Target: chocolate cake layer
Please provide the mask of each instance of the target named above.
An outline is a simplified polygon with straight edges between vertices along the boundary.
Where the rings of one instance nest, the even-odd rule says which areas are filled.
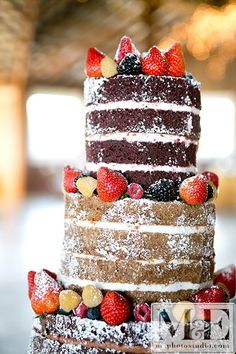
[[[195,80],[191,78],[181,77],[160,76],[148,75],[118,75],[109,79],[103,78],[86,78],[84,88],[85,102],[86,106],[91,105],[95,105],[102,103],[125,101],[142,102],[159,102],[170,103],[180,105],[185,105],[189,107],[201,108],[199,83]]]
[[[149,353],[150,351],[150,323],[136,322],[125,323],[115,326],[110,326],[103,321],[83,319],[74,316],[52,315],[46,317],[34,319],[33,329],[29,349],[29,354],[50,353],[72,354],[85,353],[89,353],[93,354],[100,353]]]
[[[65,197],[65,228],[64,251],[61,263],[61,275],[68,285],[75,285],[83,287],[87,281],[93,281],[105,289],[113,289],[127,292],[134,301],[141,299],[145,301],[157,301],[165,295],[161,293],[169,294],[167,299],[172,300],[171,294],[182,290],[189,295],[191,289],[201,287],[203,283],[211,281],[214,267],[214,261],[213,242],[214,230],[213,226],[215,217],[213,204],[209,203],[195,207],[191,207],[179,202],[157,202],[144,199],[136,200],[127,198],[116,202],[106,203],[100,201],[98,197],[85,198],[77,194],[67,193]],[[165,284],[171,286],[165,288]]]
[[[144,134],[154,133],[176,135],[196,140],[198,140],[200,136],[200,116],[189,112],[178,112],[169,110],[141,109],[117,109],[113,110],[109,110],[97,111],[95,110],[86,114],[86,135],[120,132],[125,132],[146,133]]]
[[[196,166],[196,158],[197,144],[190,144],[186,146],[185,143],[177,142],[171,143],[155,142],[155,143],[139,141],[130,143],[125,140],[117,141],[119,140],[110,140],[106,141],[90,141],[86,143],[87,162],[100,163],[111,163],[147,165],[162,166],[168,165],[169,166],[178,166],[183,167]]]

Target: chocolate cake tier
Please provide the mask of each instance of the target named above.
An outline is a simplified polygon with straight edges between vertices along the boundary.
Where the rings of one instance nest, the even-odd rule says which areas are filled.
[[[45,318],[37,318],[34,320],[33,329],[30,342],[28,354],[50,353],[65,354],[92,353],[90,354],[115,353],[150,353],[150,323],[134,322],[125,323],[115,326],[110,326],[103,321],[84,319],[72,316],[56,315],[50,315]]]
[[[180,202],[157,202],[144,199],[136,200],[128,198],[114,202],[108,203],[101,202],[98,197],[85,198],[77,194],[67,193],[65,197],[65,234],[61,264],[61,278],[65,285],[80,288],[90,283],[95,283],[99,288],[122,291],[134,301],[141,301],[152,302],[164,299],[175,301],[183,299],[188,299],[193,291],[203,286],[211,284],[214,267],[214,252],[213,247],[215,212],[214,205],[210,202],[194,208]]]
[[[123,173],[130,182],[136,182],[141,184],[145,187],[159,179],[165,174],[166,178],[176,179],[178,183],[196,172],[196,154],[200,132],[200,121],[199,117],[200,103],[200,95],[199,84],[193,79],[189,77],[163,77],[139,75],[120,75],[108,79],[104,78],[90,78],[85,81],[86,122],[86,139],[87,169],[91,171],[97,171],[100,166],[107,166]]]

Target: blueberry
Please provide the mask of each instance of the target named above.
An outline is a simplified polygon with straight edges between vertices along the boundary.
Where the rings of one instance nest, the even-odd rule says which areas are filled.
[[[87,313],[87,318],[93,320],[98,320],[100,318],[100,314],[99,307],[94,307],[92,308],[88,308]]]

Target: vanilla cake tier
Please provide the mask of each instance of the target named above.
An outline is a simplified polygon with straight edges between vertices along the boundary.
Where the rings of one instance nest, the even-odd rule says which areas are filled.
[[[214,252],[213,247],[215,212],[214,204],[208,203],[193,207],[177,201],[171,202],[158,202],[145,199],[136,200],[127,198],[119,201],[103,203],[97,196],[86,198],[78,194],[65,193],[65,234],[61,265],[61,278],[65,286],[73,286],[81,288],[88,284],[94,284],[103,289],[122,291],[134,302],[153,302],[163,300],[179,301],[189,299],[192,292],[204,286],[211,285],[214,267]]]
[[[96,172],[101,165],[122,172],[129,182],[136,182],[146,187],[157,180],[163,178],[167,178],[175,180],[179,183],[186,178],[196,173],[196,155],[200,132],[200,120],[199,113],[201,108],[199,83],[190,75],[179,77],[144,75],[118,75],[111,78],[87,78],[85,82],[86,130],[86,142],[87,170]]]

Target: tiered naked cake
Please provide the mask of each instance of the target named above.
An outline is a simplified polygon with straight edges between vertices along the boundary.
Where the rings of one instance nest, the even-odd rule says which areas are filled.
[[[82,311],[69,306],[69,312],[61,313],[67,308],[59,298],[59,312],[42,310],[35,313],[53,313],[35,321],[29,353],[109,353],[124,352],[145,353],[150,351],[150,304],[154,302],[190,300],[193,293],[204,287],[211,287],[214,268],[214,251],[213,246],[215,215],[214,203],[206,200],[213,196],[214,188],[203,176],[190,177],[196,175],[196,155],[200,133],[199,112],[201,107],[199,83],[189,74],[184,71],[182,53],[177,43],[164,53],[154,46],[146,55],[139,56],[130,39],[125,36],[121,41],[116,57],[116,62],[94,49],[89,50],[86,66],[87,78],[85,84],[86,123],[86,146],[87,158],[86,173],[67,167],[64,175],[65,197],[65,233],[59,279],[65,288],[81,294],[88,316],[81,315]],[[88,304],[87,289],[100,292],[101,300],[94,307]],[[109,296],[121,296],[110,308]],[[118,301],[128,306],[119,311]],[[121,311],[126,319],[120,322]],[[188,197],[188,189],[192,191]]]

